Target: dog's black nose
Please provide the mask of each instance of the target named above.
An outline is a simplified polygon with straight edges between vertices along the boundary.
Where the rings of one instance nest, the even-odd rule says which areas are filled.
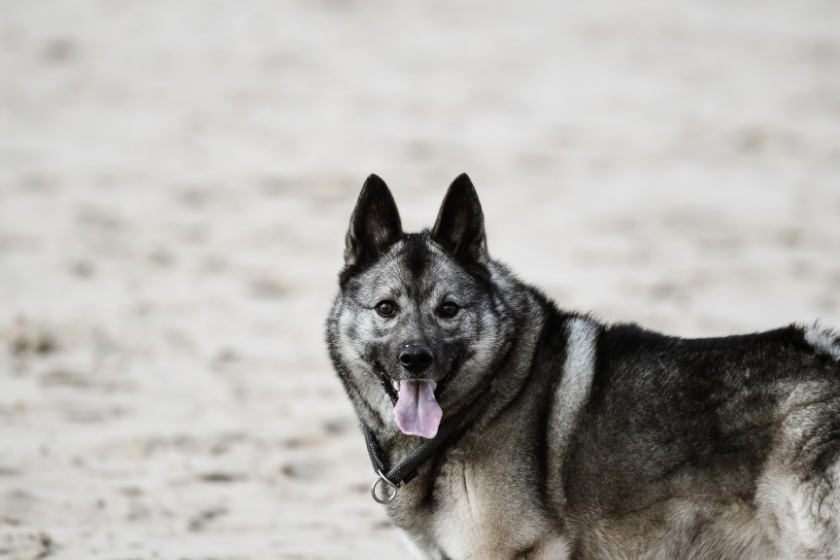
[[[399,358],[402,365],[410,372],[416,374],[421,372],[428,368],[432,363],[434,358],[432,351],[428,348],[421,346],[408,346],[400,353]]]

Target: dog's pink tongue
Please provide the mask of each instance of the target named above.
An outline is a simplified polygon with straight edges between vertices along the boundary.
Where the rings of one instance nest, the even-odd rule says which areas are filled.
[[[435,438],[443,413],[434,396],[434,382],[422,380],[401,381],[398,401],[394,409],[394,413],[400,430],[407,435],[418,435],[428,439]]]

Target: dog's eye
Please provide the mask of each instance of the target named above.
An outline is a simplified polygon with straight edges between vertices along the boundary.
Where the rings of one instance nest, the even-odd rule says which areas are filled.
[[[377,304],[376,309],[380,315],[385,316],[389,316],[394,314],[396,308],[393,302],[387,301],[383,301]]]
[[[457,305],[451,302],[447,302],[439,309],[439,313],[441,317],[452,317],[456,315],[459,309]]]

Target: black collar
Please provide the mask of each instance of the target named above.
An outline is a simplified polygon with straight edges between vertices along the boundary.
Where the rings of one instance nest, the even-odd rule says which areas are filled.
[[[400,461],[393,468],[388,469],[382,457],[381,450],[370,429],[364,421],[361,422],[368,451],[373,468],[378,475],[371,488],[371,492],[374,500],[380,503],[390,503],[396,496],[398,489],[408,483],[416,476],[418,467],[425,461],[456,432],[479,399],[477,398],[471,402],[441,424],[436,435],[433,439],[423,441],[420,445]],[[392,488],[392,493],[386,498],[379,498],[376,493],[377,485],[383,482]]]

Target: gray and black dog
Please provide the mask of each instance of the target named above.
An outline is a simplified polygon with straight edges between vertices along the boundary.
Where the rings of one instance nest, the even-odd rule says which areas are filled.
[[[836,334],[818,327],[790,326],[769,332],[720,338],[686,339],[662,335],[632,324],[604,325],[588,316],[563,311],[537,289],[524,284],[488,255],[481,206],[469,178],[463,174],[450,185],[433,229],[404,234],[395,201],[383,180],[371,174],[362,190],[346,237],[345,266],[327,328],[327,341],[334,366],[358,415],[378,478],[373,490],[416,558],[441,560],[540,559],[840,559],[840,340]]]

